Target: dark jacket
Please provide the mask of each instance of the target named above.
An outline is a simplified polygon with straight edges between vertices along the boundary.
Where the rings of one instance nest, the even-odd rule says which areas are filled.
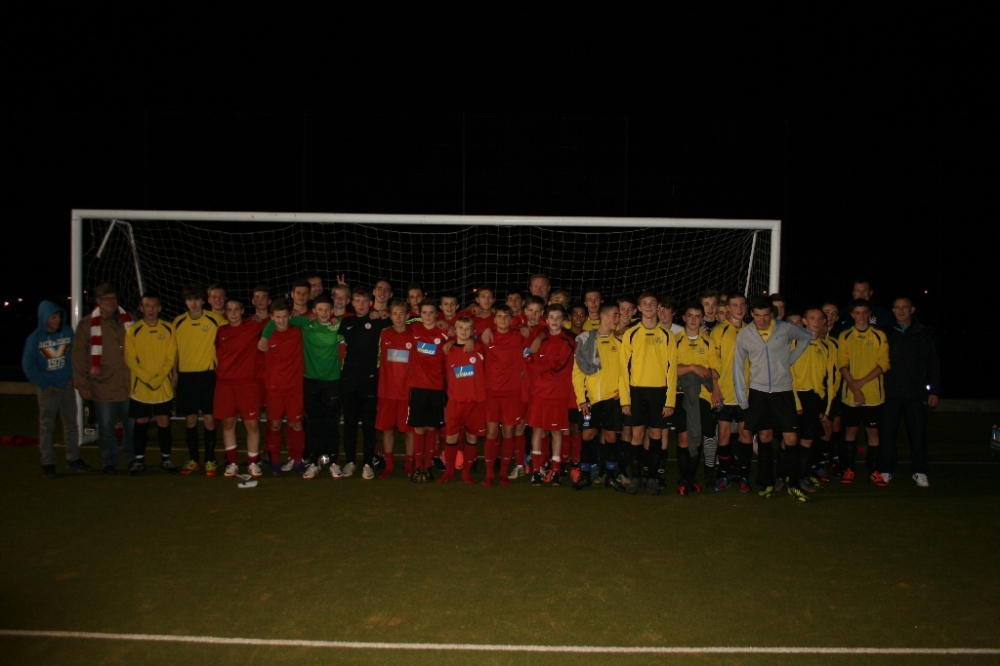
[[[885,386],[887,398],[904,400],[909,399],[927,400],[928,395],[940,395],[940,364],[932,334],[914,318],[910,327],[903,330],[898,323],[886,328],[889,341],[890,369],[885,375]]]
[[[381,331],[392,324],[391,319],[372,319],[367,316],[363,317],[344,317],[340,326],[340,332],[346,344],[346,350],[341,377],[342,377],[344,391],[369,396],[377,396],[378,382],[378,371]]]
[[[66,322],[66,312],[53,302],[45,300],[38,305],[38,327],[27,339],[23,350],[22,367],[29,381],[36,385],[39,390],[43,391],[51,387],[65,388],[72,379],[71,352],[73,340],[73,330]],[[62,316],[60,329],[50,334],[46,329],[48,318],[57,312]]]

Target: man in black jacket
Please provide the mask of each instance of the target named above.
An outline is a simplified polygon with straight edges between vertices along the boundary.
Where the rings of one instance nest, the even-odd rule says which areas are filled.
[[[937,406],[940,389],[940,364],[931,332],[921,326],[913,316],[915,309],[910,298],[902,297],[893,302],[894,325],[886,329],[889,340],[890,369],[885,376],[886,397],[881,428],[882,453],[884,465],[883,478],[888,482],[895,473],[897,461],[896,447],[901,417],[905,417],[911,452],[912,477],[919,487],[928,487],[928,461],[927,412]]]

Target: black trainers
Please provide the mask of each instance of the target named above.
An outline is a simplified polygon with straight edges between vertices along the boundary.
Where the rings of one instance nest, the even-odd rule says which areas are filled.
[[[587,488],[591,487],[593,481],[591,476],[587,473],[583,473],[577,481],[572,485],[572,489],[578,491]]]
[[[660,486],[658,480],[655,478],[649,478],[647,481],[647,490],[649,494],[655,496],[660,494]]]
[[[170,474],[179,474],[179,470],[170,459],[166,460],[162,460],[160,464],[160,469]]]
[[[112,475],[116,474],[116,467],[113,465],[107,465],[103,467],[103,474],[108,475]]]
[[[145,465],[142,461],[135,460],[130,463],[128,470],[128,476],[137,476],[141,474],[145,469]]]
[[[432,460],[432,467],[440,471],[445,471],[446,467],[445,463],[439,456],[435,456]]]
[[[42,465],[42,473],[43,477],[48,478],[57,478],[56,465],[52,464]]]
[[[641,476],[637,474],[630,478],[626,489],[628,494],[633,495],[638,494],[641,481]]]
[[[617,478],[613,476],[609,473],[605,478],[604,484],[606,488],[611,488],[618,492],[627,492],[625,485]]]
[[[85,473],[93,471],[93,468],[88,464],[81,458],[68,462],[67,465],[68,469],[73,470],[79,472]]]
[[[717,482],[717,478],[714,466],[713,468],[706,468],[705,473],[705,487],[714,489]]]
[[[544,484],[544,480],[543,476],[541,472],[537,472],[531,475],[530,483],[532,486],[536,486],[540,487]]]

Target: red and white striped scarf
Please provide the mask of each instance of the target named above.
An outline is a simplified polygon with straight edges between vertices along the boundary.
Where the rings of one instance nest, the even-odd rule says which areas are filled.
[[[90,373],[94,375],[101,375],[101,360],[103,353],[103,343],[101,327],[101,315],[100,308],[96,308],[92,313],[91,318],[91,353],[92,365]],[[123,324],[126,329],[133,325],[134,320],[123,308],[119,307],[118,312]]]

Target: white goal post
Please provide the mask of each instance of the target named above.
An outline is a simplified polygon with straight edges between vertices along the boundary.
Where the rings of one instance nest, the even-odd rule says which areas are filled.
[[[778,292],[780,271],[781,220],[736,220],[681,218],[565,217],[461,215],[330,214],[318,213],[163,211],[73,209],[72,213],[72,292],[71,314],[74,327],[86,313],[84,289],[95,285],[84,285],[84,225],[87,220],[105,220],[111,223],[96,252],[99,257],[115,225],[120,225],[120,231],[127,237],[134,264],[134,273],[139,293],[144,291],[142,266],[131,223],[143,221],[159,221],[195,224],[200,223],[232,223],[243,234],[254,234],[253,225],[262,223],[313,224],[374,226],[383,225],[399,225],[418,231],[423,227],[530,227],[570,232],[651,229],[728,230],[745,230],[751,234],[748,257],[726,256],[720,252],[710,257],[713,262],[741,264],[741,271],[746,277],[740,284],[715,284],[717,288],[742,288],[750,298],[751,278],[761,278],[760,272],[766,273],[765,292]],[[761,231],[767,234],[767,244],[758,244],[758,235]],[[710,261],[702,257],[696,257],[696,261]],[[188,276],[177,276],[184,281]]]

